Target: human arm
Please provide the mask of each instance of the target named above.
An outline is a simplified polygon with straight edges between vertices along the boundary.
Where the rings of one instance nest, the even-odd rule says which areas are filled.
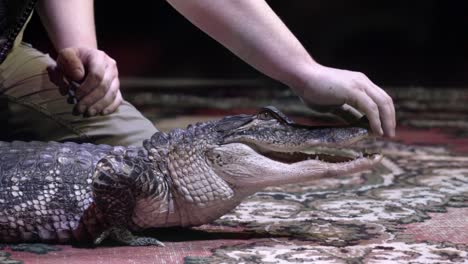
[[[221,0],[217,1],[209,0],[167,0],[171,5],[193,23],[245,61],[263,73],[289,86],[309,105],[341,105],[346,103],[364,112],[368,117],[372,130],[379,135],[393,136],[395,129],[395,112],[392,100],[383,90],[374,84],[362,73],[336,69],[323,66],[314,61],[301,44],[282,22],[264,0]]]
[[[58,52],[57,66],[50,69],[49,73],[52,81],[59,85],[61,93],[65,94],[69,87],[64,81],[64,76],[68,79],[81,83],[76,94],[79,100],[76,109],[79,113],[86,113],[91,116],[99,113],[106,114],[114,112],[120,104],[122,100],[116,62],[103,51],[98,50],[94,22],[94,0],[39,0],[37,10],[53,44]]]

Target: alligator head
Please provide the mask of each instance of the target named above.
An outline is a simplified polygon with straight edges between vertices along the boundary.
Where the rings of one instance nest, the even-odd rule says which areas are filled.
[[[216,218],[230,210],[239,203],[241,199],[265,187],[305,181],[362,171],[370,168],[381,160],[381,154],[368,154],[346,149],[346,147],[368,136],[367,129],[356,127],[315,127],[296,124],[274,107],[267,107],[255,115],[238,115],[226,117],[220,120],[192,125],[185,130],[175,129],[167,134],[160,132],[144,143],[149,155],[163,172],[169,176],[170,188],[179,206],[193,205],[197,208],[211,208],[218,213],[204,212],[212,218]],[[191,215],[195,215],[193,206],[189,206]],[[205,222],[202,219],[191,223]]]
[[[368,136],[368,130],[358,127],[316,127],[297,124],[288,119],[283,113],[272,107],[267,107],[255,116],[239,116],[227,117],[218,123],[218,127],[233,125],[227,129],[222,129],[223,133],[222,139],[217,146],[207,151],[206,156],[211,167],[217,175],[238,188],[253,189],[257,192],[259,188],[276,185],[300,182],[320,178],[352,173],[368,169],[380,161],[382,155],[365,153],[345,148]]]

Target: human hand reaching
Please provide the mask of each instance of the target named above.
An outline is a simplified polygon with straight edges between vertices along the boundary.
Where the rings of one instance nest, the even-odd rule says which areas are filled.
[[[48,68],[50,80],[58,86],[61,94],[66,95],[71,87],[69,82],[74,81],[80,83],[75,93],[78,100],[74,110],[75,113],[87,116],[93,116],[97,114],[107,115],[115,111],[122,102],[122,96],[120,90],[120,85],[117,66],[115,60],[102,51],[93,48],[77,47],[66,48],[59,51],[56,65]]]
[[[299,94],[302,100],[309,106],[316,109],[326,109],[331,111],[339,107],[339,111],[334,112],[338,114],[347,112],[359,118],[359,113],[356,109],[363,113],[367,116],[373,133],[382,136],[394,137],[396,124],[395,110],[392,98],[382,89],[369,80],[367,76],[362,73],[319,66],[312,71],[308,76],[303,87],[295,87],[295,91]]]

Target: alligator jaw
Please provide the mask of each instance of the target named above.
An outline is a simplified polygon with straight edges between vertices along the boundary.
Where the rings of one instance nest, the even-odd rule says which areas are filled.
[[[311,148],[307,150],[285,152],[279,151],[273,151],[257,148],[251,146],[258,154],[275,161],[287,164],[292,164],[309,160],[313,160],[328,163],[346,163],[355,161],[362,158],[372,159],[380,155],[377,153],[362,152],[357,150],[342,148],[337,148],[319,147]]]
[[[330,154],[308,154],[303,152],[289,153],[268,151],[270,152],[261,152],[248,145],[240,143],[231,143],[214,149],[213,153],[216,158],[212,162],[213,169],[226,181],[239,188],[244,188],[254,192],[268,186],[296,183],[327,177],[349,174],[369,169],[380,162],[382,155],[378,154],[361,154],[357,152],[348,151],[346,155],[342,154],[333,156]]]

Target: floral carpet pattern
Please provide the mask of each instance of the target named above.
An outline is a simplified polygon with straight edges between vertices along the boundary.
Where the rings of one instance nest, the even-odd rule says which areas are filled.
[[[109,246],[92,249],[63,245],[5,245],[0,254],[0,263],[160,263],[181,263],[194,264],[217,263],[468,263],[468,90],[434,90],[411,89],[392,91],[396,102],[399,122],[398,137],[393,140],[369,140],[359,144],[359,148],[379,149],[386,157],[374,169],[360,173],[296,184],[269,188],[250,197],[230,213],[211,224],[188,229],[154,230],[154,236],[165,242],[166,247],[113,247]],[[199,116],[188,115],[174,126],[182,126],[185,120],[212,118],[211,111],[197,111]],[[249,105],[238,112],[256,107]]]

